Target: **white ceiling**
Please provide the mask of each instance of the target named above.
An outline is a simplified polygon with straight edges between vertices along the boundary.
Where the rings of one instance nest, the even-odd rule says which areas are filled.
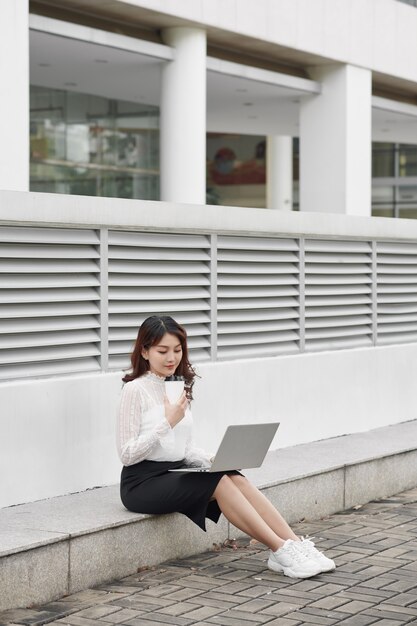
[[[160,97],[160,79],[162,66],[166,61],[136,52],[74,39],[36,30],[30,30],[30,81],[33,85],[73,91],[144,104],[159,105]],[[304,89],[275,84],[269,80],[255,80],[251,77],[231,75],[209,69],[207,73],[207,127],[210,132],[229,132],[247,134],[277,134],[298,135],[299,105],[302,98],[311,97]],[[417,144],[417,108],[409,105],[391,108],[389,101],[379,100],[379,107],[373,107],[372,122],[373,139],[377,141],[412,143]],[[258,74],[263,75],[261,69]]]

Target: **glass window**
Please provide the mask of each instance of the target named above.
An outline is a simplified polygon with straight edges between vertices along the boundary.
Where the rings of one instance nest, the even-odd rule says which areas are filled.
[[[266,207],[266,138],[262,136],[240,135],[221,133],[208,133],[207,138],[207,202],[214,204],[236,206]]]
[[[417,219],[417,204],[413,206],[401,207],[399,207],[399,217],[402,218],[413,219]]]
[[[30,134],[30,187],[33,191],[143,199],[159,199],[159,111],[157,107],[119,101],[83,94],[31,86]]]
[[[417,146],[413,145],[400,144],[399,149],[399,177],[413,176],[417,176]]]
[[[387,204],[389,203],[393,203],[394,199],[394,186],[376,185],[372,185],[372,204],[381,203]]]
[[[393,177],[395,174],[395,144],[374,142],[372,145],[372,177],[376,178],[381,177]]]
[[[406,185],[402,185],[398,187],[398,202],[408,202],[417,203],[417,185],[404,186]]]
[[[394,209],[393,205],[388,206],[378,205],[372,207],[372,216],[377,217],[388,217],[392,218],[396,215],[394,213]]]

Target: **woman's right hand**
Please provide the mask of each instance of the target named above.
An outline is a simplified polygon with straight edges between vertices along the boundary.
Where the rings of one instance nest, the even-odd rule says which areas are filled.
[[[165,394],[164,399],[165,416],[171,427],[172,428],[176,426],[185,416],[185,412],[188,406],[188,399],[184,390],[180,397],[175,403],[171,404]]]

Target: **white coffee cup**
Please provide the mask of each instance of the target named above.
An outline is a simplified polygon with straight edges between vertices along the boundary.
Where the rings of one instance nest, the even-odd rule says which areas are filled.
[[[180,397],[184,389],[184,380],[172,380],[170,381],[165,381],[165,391],[169,401],[172,404],[176,403]]]

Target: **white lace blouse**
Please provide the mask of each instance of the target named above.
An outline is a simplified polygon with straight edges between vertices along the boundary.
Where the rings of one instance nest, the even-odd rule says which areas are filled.
[[[117,428],[117,446],[120,459],[123,464],[127,466],[144,460],[163,461],[178,461],[184,459],[187,465],[201,466],[209,464],[212,455],[194,446],[192,436],[192,418],[191,411],[187,409],[185,416],[173,429],[165,417],[164,408],[164,395],[165,391],[164,378],[148,372],[142,376],[125,384],[121,397]]]

